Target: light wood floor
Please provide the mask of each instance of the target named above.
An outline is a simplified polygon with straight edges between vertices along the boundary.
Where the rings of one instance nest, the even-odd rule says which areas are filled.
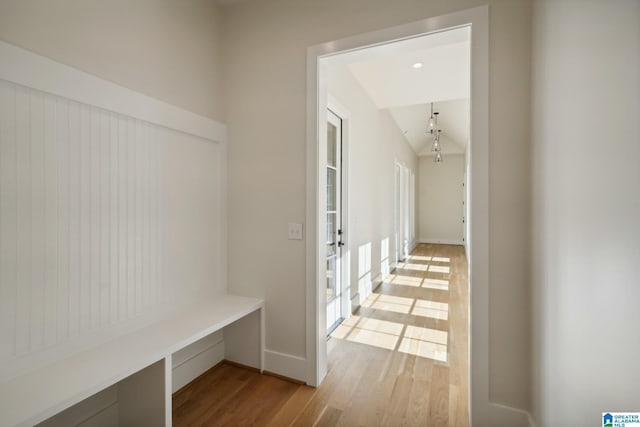
[[[468,290],[467,263],[462,246],[420,244],[402,265],[364,302],[358,312],[334,331],[328,343],[328,375],[319,388],[312,388],[226,364],[214,368],[175,394],[173,400],[175,426],[378,426],[468,426]]]

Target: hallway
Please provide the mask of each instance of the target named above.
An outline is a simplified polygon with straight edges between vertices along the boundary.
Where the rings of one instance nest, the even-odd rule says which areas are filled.
[[[327,378],[347,376],[357,380],[357,384],[342,384],[343,388],[354,387],[344,393],[350,395],[338,425],[467,425],[468,413],[468,314],[467,263],[463,246],[419,244],[412,253],[362,305],[359,310],[333,333],[330,342],[330,372]],[[332,371],[346,369],[342,376]]]
[[[319,388],[314,389],[225,364],[214,368],[174,395],[174,422],[175,426],[198,425],[344,426],[409,426],[468,426],[468,295],[467,262],[463,246],[419,244],[409,257],[374,291],[357,312],[334,331],[328,341],[328,376]]]

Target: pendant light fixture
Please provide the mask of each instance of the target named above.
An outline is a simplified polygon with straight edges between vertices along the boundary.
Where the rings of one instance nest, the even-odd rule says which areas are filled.
[[[443,160],[441,151],[439,151],[436,153],[435,160],[434,158],[435,163],[441,163]]]
[[[433,103],[431,103],[431,113],[428,121],[428,125],[426,135],[433,137],[433,141],[431,149],[432,152],[435,152],[435,157],[434,161],[437,163],[441,163],[443,159],[441,151],[440,134],[442,131],[438,125],[438,118],[439,112],[434,112]]]
[[[436,127],[437,123],[437,119],[436,117],[438,113],[434,113],[436,114],[434,115],[433,107],[433,103],[431,103],[431,112],[430,117],[428,123],[428,127],[427,132],[431,134],[433,134],[433,132]]]

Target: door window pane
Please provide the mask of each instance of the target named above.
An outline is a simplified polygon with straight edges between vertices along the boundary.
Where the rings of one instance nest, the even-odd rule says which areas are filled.
[[[336,165],[336,157],[337,127],[330,123],[327,123],[327,165],[335,167]]]
[[[336,213],[327,213],[327,244],[335,244],[336,240]]]
[[[336,212],[337,199],[336,188],[337,171],[331,168],[327,168],[327,212]]]

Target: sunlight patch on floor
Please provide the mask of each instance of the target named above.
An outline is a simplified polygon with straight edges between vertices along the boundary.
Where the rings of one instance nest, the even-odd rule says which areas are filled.
[[[416,287],[421,287],[423,280],[422,278],[402,275],[390,275],[387,280],[389,284],[398,285]]]
[[[385,281],[385,283],[392,285],[413,287],[418,288],[420,287],[429,289],[449,291],[449,281],[445,279],[425,278],[396,274],[390,274]]]
[[[369,295],[361,304],[361,310],[355,315],[346,320],[332,332],[331,337],[337,339],[393,351],[441,362],[448,362],[449,320],[449,302],[440,302],[449,298],[451,283],[447,276],[439,276],[443,274],[451,274],[453,270],[450,265],[451,259],[447,257],[411,255],[405,261],[397,265],[397,270],[385,277],[383,287]],[[432,327],[416,326],[426,321],[419,318],[429,318],[437,321],[428,324]],[[434,277],[424,277],[433,273]],[[438,321],[447,321],[443,324]]]
[[[396,268],[399,269],[409,270],[418,271],[427,271],[428,265],[424,264],[420,264],[402,263],[398,263]]]
[[[400,352],[443,362],[447,362],[447,347],[448,333],[445,331],[401,323],[359,316],[352,316],[335,329],[331,335],[332,338],[341,339],[356,343],[368,345],[389,350],[396,350]]]
[[[387,321],[363,317],[356,327],[358,328],[384,333],[396,335],[402,334],[403,324],[395,322]]]
[[[449,307],[447,303],[442,303],[426,300],[416,300],[415,305],[410,313],[417,316],[427,317],[440,320],[448,320],[448,311]]]
[[[449,266],[430,265],[428,266],[428,270],[429,272],[440,273],[449,274],[450,272],[450,268]]]
[[[402,352],[443,362],[447,361],[447,346],[434,343],[408,338],[404,338],[401,342],[398,351]]]
[[[422,283],[422,287],[431,289],[440,290],[449,290],[449,280],[439,279],[425,278]]]
[[[391,350],[394,350],[399,338],[397,335],[388,334],[380,332],[357,328],[354,328],[348,339],[350,341]]]
[[[432,257],[428,256],[416,255],[410,255],[409,254],[408,259],[412,260],[423,261],[428,261],[432,260]]]
[[[423,327],[420,327],[411,325],[407,325],[404,336],[408,338],[432,342],[438,344],[445,345],[446,347],[447,343],[448,333],[445,331]]]
[[[410,298],[400,297],[388,295],[379,295],[376,299],[365,306],[374,309],[394,312],[396,313],[409,314],[414,301],[414,299]]]

